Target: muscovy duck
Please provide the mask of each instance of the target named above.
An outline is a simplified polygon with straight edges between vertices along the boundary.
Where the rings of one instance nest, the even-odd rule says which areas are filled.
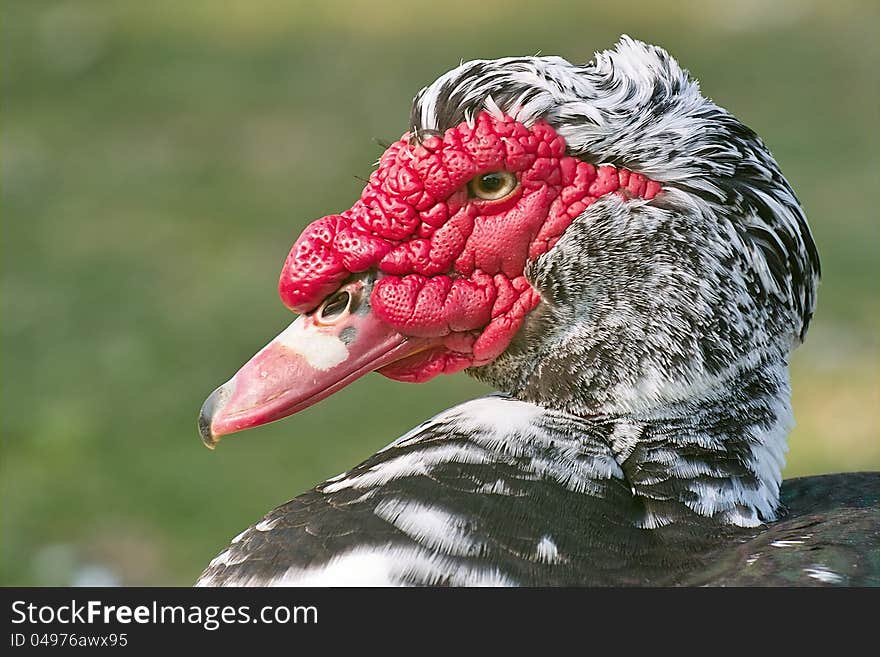
[[[197,585],[531,585],[880,584],[880,472],[780,480],[787,435],[793,424],[787,359],[805,335],[815,306],[820,261],[804,213],[768,149],[755,133],[700,93],[698,85],[663,49],[626,38],[582,67],[553,56],[464,62],[419,92],[413,103],[410,131],[388,147],[353,208],[312,222],[296,241],[283,267],[279,287],[282,301],[300,316],[205,402],[198,425],[205,444],[214,447],[220,436],[289,416],[375,370],[400,381],[418,382],[462,370],[502,391],[439,413],[352,469],[281,505],[238,536],[202,573]]]

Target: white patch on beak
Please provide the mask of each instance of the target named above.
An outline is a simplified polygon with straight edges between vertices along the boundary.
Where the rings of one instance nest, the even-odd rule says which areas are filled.
[[[324,333],[313,325],[306,325],[305,316],[301,316],[272,341],[304,357],[310,366],[318,370],[325,371],[340,364],[350,356],[347,346],[338,337]]]

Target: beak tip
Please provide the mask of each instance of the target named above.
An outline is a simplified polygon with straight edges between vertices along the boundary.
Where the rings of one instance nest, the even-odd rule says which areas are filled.
[[[207,401],[203,406],[198,419],[198,427],[200,436],[203,443],[208,449],[214,449],[220,437],[215,437],[211,430],[211,420],[210,411],[206,412],[206,407],[208,403]]]
[[[213,450],[219,441],[221,436],[219,434],[215,434],[212,428],[213,420],[216,415],[222,408],[229,396],[228,384],[217,388],[206,400],[200,410],[198,421],[198,427],[200,436],[204,445],[208,448]]]

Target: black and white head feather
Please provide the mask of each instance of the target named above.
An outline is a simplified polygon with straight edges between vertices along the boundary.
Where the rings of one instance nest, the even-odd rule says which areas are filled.
[[[664,49],[623,36],[614,50],[597,53],[594,62],[577,66],[559,57],[525,57],[469,61],[443,75],[416,95],[411,114],[411,131],[416,135],[441,132],[471,118],[481,110],[507,114],[528,125],[543,118],[566,140],[569,154],[595,164],[611,164],[641,173],[671,189],[680,189],[707,203],[710,210],[729,216],[745,248],[752,252],[755,274],[764,291],[791,303],[798,340],[803,338],[814,310],[819,272],[818,254],[803,212],[794,193],[763,141],[749,128],[701,94],[699,85]]]

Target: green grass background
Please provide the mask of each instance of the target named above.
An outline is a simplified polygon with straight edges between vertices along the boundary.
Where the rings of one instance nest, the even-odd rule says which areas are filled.
[[[2,504],[0,584],[55,585],[89,582],[188,585],[229,539],[272,507],[358,462],[427,416],[485,390],[462,374],[417,386],[392,383],[374,374],[295,418],[227,439],[214,453],[201,446],[194,423],[203,398],[291,319],[276,297],[277,273],[290,246],[307,221],[351,205],[380,150],[372,138],[394,140],[405,130],[414,92],[463,59],[543,52],[585,62],[623,33],[664,45],[702,82],[703,91],[764,136],[805,205],[823,258],[824,275],[814,329],[792,361],[796,425],[786,476],[880,467],[878,404],[878,46],[879,4],[870,1],[552,2],[479,1],[310,3],[254,1],[6,1],[0,25],[2,200]]]

